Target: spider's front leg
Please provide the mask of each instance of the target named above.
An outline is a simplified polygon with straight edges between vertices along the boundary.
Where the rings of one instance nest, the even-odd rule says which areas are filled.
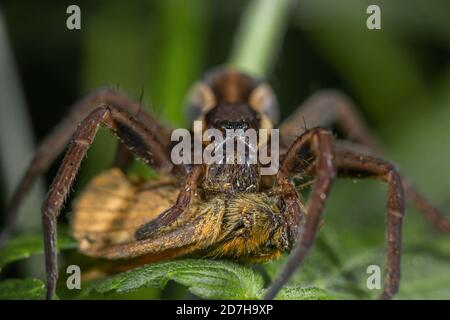
[[[57,268],[57,252],[56,248],[57,226],[57,218],[77,173],[81,163],[93,141],[100,124],[104,125],[112,131],[132,153],[147,164],[162,172],[168,172],[172,170],[173,166],[164,148],[144,124],[119,111],[116,107],[104,106],[95,110],[81,122],[73,135],[72,141],[49,191],[42,208],[42,216],[47,276],[47,298],[51,299],[54,294],[58,275]]]
[[[288,151],[280,168],[277,179],[283,194],[285,205],[285,213],[289,227],[289,242],[294,245],[290,258],[282,271],[278,276],[266,294],[264,299],[272,299],[287,281],[305,257],[314,241],[321,218],[325,203],[335,175],[333,143],[331,132],[321,128],[315,128],[306,132],[296,140]],[[313,161],[314,165],[315,179],[310,198],[305,215],[298,198],[294,185],[289,181],[292,176],[307,169],[312,164],[308,161]]]
[[[195,165],[191,170],[187,176],[183,187],[180,192],[174,205],[160,214],[154,219],[143,225],[136,231],[135,236],[136,240],[150,239],[154,236],[156,231],[162,227],[170,225],[178,219],[186,210],[191,201],[192,195],[196,193],[196,189],[199,181],[203,176],[204,169],[202,165]]]
[[[325,130],[316,128],[306,132],[297,139],[287,153],[282,165],[279,175],[285,180],[289,176],[302,171],[315,176],[315,180],[307,208],[306,221],[300,224],[295,247],[286,265],[266,294],[265,299],[272,299],[287,281],[305,257],[313,243],[317,232],[326,199],[328,195],[335,172],[341,177],[363,178],[372,177],[383,181],[389,184],[387,220],[387,264],[384,290],[381,298],[389,299],[398,291],[400,278],[400,265],[402,225],[405,208],[405,201],[401,177],[392,164],[372,156],[360,154],[348,151],[343,151],[338,148],[333,148],[331,134]],[[286,198],[286,191],[282,188],[284,193]],[[295,212],[287,212],[288,215]]]
[[[78,102],[71,106],[69,113],[41,142],[27,170],[21,179],[12,196],[6,209],[5,226],[0,235],[0,246],[3,244],[14,230],[17,217],[17,212],[24,198],[30,189],[36,177],[46,171],[57,157],[63,151],[80,122],[88,116],[90,112],[102,104],[109,105],[113,105],[119,110],[131,116],[135,117],[138,121],[143,123],[159,143],[167,150],[170,139],[170,131],[162,125],[147,112],[145,110],[141,104],[122,94],[112,89],[105,88],[97,90]],[[122,164],[125,162],[122,158],[115,162]],[[123,146],[119,145],[120,150],[123,150]],[[123,155],[123,151],[118,153]]]
[[[336,148],[335,157],[335,163],[337,168],[339,177],[360,178],[374,178],[383,181],[388,184],[387,224],[386,238],[387,244],[387,260],[384,290],[381,299],[390,299],[399,290],[402,235],[402,225],[405,212],[405,199],[401,176],[392,164],[384,160],[378,158],[349,151],[342,151]]]

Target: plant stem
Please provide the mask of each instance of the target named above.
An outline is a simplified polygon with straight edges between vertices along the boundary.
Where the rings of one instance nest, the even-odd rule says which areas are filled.
[[[288,22],[289,14],[295,2],[294,0],[252,0],[242,17],[241,21],[230,57],[229,63],[238,69],[258,77],[265,77],[268,73],[275,57],[280,47]]]

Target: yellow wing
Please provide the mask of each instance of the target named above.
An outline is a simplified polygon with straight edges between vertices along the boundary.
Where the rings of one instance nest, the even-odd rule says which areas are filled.
[[[177,181],[171,176],[161,176],[156,179],[145,182],[133,182],[117,168],[112,168],[95,177],[87,186],[73,205],[73,216],[71,220],[72,233],[79,244],[79,250],[94,256],[97,249],[126,243],[134,241],[134,234],[138,227],[149,221],[174,204],[178,193]]]

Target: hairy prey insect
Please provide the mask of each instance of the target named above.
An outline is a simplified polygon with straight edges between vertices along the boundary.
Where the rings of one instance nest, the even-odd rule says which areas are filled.
[[[225,148],[214,152],[226,152],[240,139],[251,150],[271,150],[276,143],[280,155],[273,160],[279,164],[275,173],[263,176],[262,171],[267,165],[258,160],[250,162],[247,151],[233,153],[232,158],[242,157],[242,162],[174,163],[170,156],[176,142],[171,139],[171,130],[141,108],[140,104],[113,90],[98,90],[74,105],[69,116],[43,141],[12,200],[9,213],[14,214],[35,177],[46,170],[70,140],[69,146],[42,208],[47,276],[47,298],[53,298],[58,277],[56,242],[57,218],[81,164],[101,125],[112,131],[121,142],[115,167],[95,177],[74,204],[72,230],[82,252],[88,255],[110,259],[137,259],[143,263],[155,262],[185,256],[212,258],[218,257],[257,263],[271,260],[290,252],[288,262],[266,294],[266,298],[273,298],[306,256],[314,241],[333,181],[336,177],[375,178],[388,184],[387,217],[387,256],[384,288],[382,298],[391,298],[399,289],[402,223],[405,210],[405,198],[410,199],[439,231],[450,232],[450,224],[396,169],[391,163],[381,158],[378,144],[347,97],[335,91],[321,91],[309,99],[279,126],[279,141],[271,134],[252,142],[242,135],[230,137],[229,130],[253,131],[257,133],[275,128],[278,121],[278,106],[276,97],[267,84],[231,68],[219,68],[207,74],[204,80],[194,85],[187,104],[187,110],[191,121],[201,121],[199,137],[209,128],[223,134]],[[129,153],[159,172],[157,179],[147,181],[130,179],[123,173],[130,160]],[[310,197],[305,203],[298,194],[291,178],[298,176],[312,178]],[[335,122],[353,141],[336,141],[327,127]],[[201,140],[200,152],[206,151],[207,144]],[[193,148],[183,150],[190,155],[196,153]]]

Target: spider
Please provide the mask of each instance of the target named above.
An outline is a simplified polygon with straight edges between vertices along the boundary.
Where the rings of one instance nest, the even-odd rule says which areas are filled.
[[[95,177],[75,203],[72,230],[82,252],[92,256],[110,259],[135,259],[145,263],[171,259],[184,256],[220,257],[249,262],[262,262],[274,259],[285,253],[290,253],[287,263],[266,293],[265,298],[272,299],[304,259],[314,242],[321,220],[324,207],[335,177],[352,178],[375,178],[388,184],[387,219],[387,257],[384,287],[381,298],[389,299],[399,290],[402,224],[405,210],[405,198],[410,199],[437,229],[450,234],[450,223],[397,170],[393,164],[379,157],[380,147],[349,99],[337,91],[320,91],[306,101],[279,126],[280,165],[276,174],[265,176],[260,175],[262,164],[210,164],[174,165],[170,156],[174,143],[171,139],[171,130],[141,108],[139,103],[112,89],[101,89],[94,92],[74,105],[66,118],[44,139],[12,198],[9,210],[10,222],[35,177],[45,171],[72,139],[42,207],[42,218],[47,276],[47,299],[53,297],[58,276],[56,243],[57,219],[83,159],[92,143],[100,124],[111,130],[120,141],[114,168]],[[228,128],[255,129],[271,129],[278,121],[278,105],[274,93],[267,84],[230,67],[221,67],[209,72],[202,81],[194,85],[187,103],[189,120],[201,120],[205,128],[213,128],[224,132]],[[132,158],[131,154],[160,173],[155,180],[145,181],[128,178],[123,172]],[[311,192],[307,203],[301,199],[292,180],[296,176],[312,178]],[[337,141],[326,127],[336,123],[349,139]],[[270,136],[264,143],[269,146],[273,141]]]

